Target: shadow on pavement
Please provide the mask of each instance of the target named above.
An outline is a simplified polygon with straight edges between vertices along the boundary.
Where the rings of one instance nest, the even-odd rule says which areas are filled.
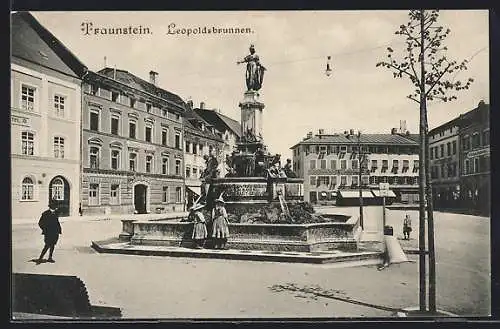
[[[404,312],[404,310],[399,308],[395,308],[379,305],[363,302],[364,301],[355,300],[346,295],[345,292],[338,290],[326,290],[317,285],[309,286],[299,286],[293,283],[288,283],[284,284],[279,284],[269,287],[270,290],[274,292],[279,292],[286,291],[299,293],[295,297],[303,298],[307,298],[315,300],[319,297],[331,299],[372,308],[376,309],[390,312],[394,315],[400,312]]]

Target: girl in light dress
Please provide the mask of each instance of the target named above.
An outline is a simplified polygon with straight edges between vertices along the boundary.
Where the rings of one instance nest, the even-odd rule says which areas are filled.
[[[206,225],[206,221],[202,212],[200,210],[206,206],[203,204],[196,204],[190,209],[191,211],[194,223],[192,238],[195,243],[195,247],[198,249],[203,249],[205,241],[208,235]]]
[[[224,206],[225,202],[221,196],[215,200],[215,207],[212,211],[213,227],[212,233],[212,237],[215,241],[214,248],[217,249],[226,249],[226,245],[229,235],[228,220],[228,216],[226,210]]]

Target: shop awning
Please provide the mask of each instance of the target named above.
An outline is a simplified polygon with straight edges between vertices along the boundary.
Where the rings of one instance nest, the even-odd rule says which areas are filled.
[[[387,197],[396,197],[395,193],[391,190],[388,190],[387,193]],[[373,193],[376,197],[380,197],[380,190],[372,190]]]
[[[201,187],[197,186],[186,186],[188,190],[195,194],[195,195],[200,196],[201,194]]]
[[[353,190],[339,190],[338,192],[342,198],[359,198],[359,191]],[[374,197],[372,193],[369,191],[362,191],[362,197],[365,198],[372,198]]]

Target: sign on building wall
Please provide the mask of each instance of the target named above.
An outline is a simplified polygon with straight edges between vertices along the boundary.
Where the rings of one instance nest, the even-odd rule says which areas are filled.
[[[11,123],[15,125],[25,126],[29,127],[30,125],[30,118],[21,116],[11,115]]]
[[[471,158],[481,156],[489,156],[490,154],[490,148],[483,148],[485,149],[475,150],[467,153],[466,158],[470,159]]]

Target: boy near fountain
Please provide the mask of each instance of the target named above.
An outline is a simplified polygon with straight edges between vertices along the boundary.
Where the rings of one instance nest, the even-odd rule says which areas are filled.
[[[221,196],[215,200],[215,207],[212,211],[213,227],[212,236],[214,239],[214,249],[226,249],[227,238],[229,237],[228,220],[228,216],[226,210],[224,206],[225,202]]]
[[[191,209],[190,208],[194,223],[192,237],[195,243],[195,248],[202,249],[208,234],[206,226],[206,221],[202,212],[200,210],[206,206],[203,204],[195,204]]]

